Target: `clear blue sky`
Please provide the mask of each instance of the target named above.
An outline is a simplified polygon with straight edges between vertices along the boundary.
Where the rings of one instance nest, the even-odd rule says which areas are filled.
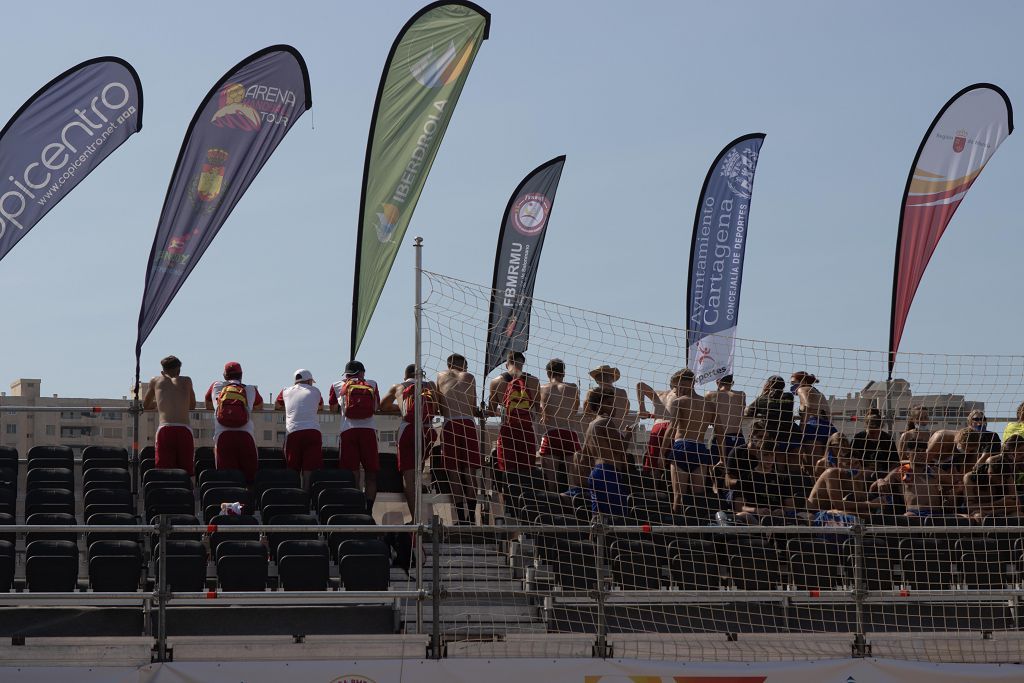
[[[999,84],[1024,113],[1021,29],[1024,5],[1011,2],[580,2],[485,0],[493,16],[490,38],[480,51],[360,354],[371,375],[390,383],[412,357],[413,235],[425,236],[425,267],[476,282],[489,282],[499,221],[509,195],[526,171],[559,153],[568,155],[535,292],[536,297],[681,327],[694,204],[709,163],[725,143],[744,132],[767,132],[754,189],[739,333],[741,337],[873,349],[887,345],[893,255],[900,200],[914,152],[938,107],[963,86],[980,80]],[[46,394],[120,397],[132,383],[136,321],[148,254],[173,162],[189,119],[212,83],[241,58],[272,43],[291,43],[309,64],[314,103],[257,178],[144,347],[143,377],[156,373],[158,358],[174,352],[201,386],[218,376],[225,360],[242,361],[248,381],[279,389],[296,367],[308,367],[323,384],[339,374],[348,354],[353,257],[363,157],[374,95],[390,43],[420,2],[253,2],[243,3],[137,3],[124,7],[85,8],[81,3],[19,4],[5,7],[7,69],[0,107],[7,118],[44,82],[82,60],[111,53],[136,66],[145,90],[144,127],[38,224],[0,265],[3,300],[0,381],[41,376]],[[963,203],[928,269],[908,322],[902,349],[954,353],[1016,353],[1023,326],[1011,302],[1019,288],[1024,237],[1019,209],[1020,132],[1006,141]]]

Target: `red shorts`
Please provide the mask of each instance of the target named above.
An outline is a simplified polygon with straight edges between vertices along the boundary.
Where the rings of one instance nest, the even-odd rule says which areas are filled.
[[[416,466],[415,449],[415,432],[409,423],[401,422],[397,446],[398,467],[400,472],[414,470]],[[426,424],[423,428],[423,449],[424,459],[429,454],[435,433],[432,427]]]
[[[178,425],[165,425],[159,427],[155,439],[155,467],[160,468],[175,468],[185,470],[190,476],[194,475],[194,442],[192,433],[189,427]]]
[[[310,471],[323,469],[322,436],[320,431],[316,429],[306,429],[287,434],[285,441],[285,457],[288,468],[297,471]]]
[[[357,472],[361,463],[364,470],[368,472],[379,472],[379,463],[377,443],[377,431],[372,428],[350,428],[340,433],[339,452],[339,468]]]
[[[528,414],[525,418],[518,417],[514,411],[507,415],[501,426],[497,443],[497,453],[498,469],[503,472],[529,469],[533,466],[536,449],[536,438],[533,426],[532,415]]]
[[[671,423],[669,422],[659,422],[654,425],[650,431],[647,450],[644,463],[644,469],[649,470],[654,469],[655,463],[659,463],[663,470],[666,466],[666,454],[667,446],[671,445],[668,439],[668,433]]]
[[[477,468],[481,465],[479,439],[476,425],[473,419],[449,419],[444,422],[441,435],[442,451],[442,467],[447,470],[454,471],[465,471],[473,468]]]
[[[253,483],[258,466],[257,451],[253,436],[246,431],[227,431],[221,433],[217,438],[215,446],[215,460],[217,469],[236,469],[242,471],[247,482]]]
[[[540,453],[542,457],[551,457],[556,460],[567,462],[572,462],[576,453],[582,450],[578,434],[574,431],[569,429],[552,429],[547,432],[541,440]]]

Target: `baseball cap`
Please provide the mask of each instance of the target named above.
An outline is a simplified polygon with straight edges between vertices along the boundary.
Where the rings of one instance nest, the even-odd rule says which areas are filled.
[[[230,361],[225,364],[224,369],[224,375],[242,375],[242,368],[239,363],[234,361]]]
[[[304,369],[300,369],[295,371],[294,376],[294,383],[297,383],[305,381],[314,381],[312,374],[309,370]]]
[[[354,360],[347,362],[344,373],[347,375],[354,375],[366,372],[365,371],[365,368],[361,362]]]

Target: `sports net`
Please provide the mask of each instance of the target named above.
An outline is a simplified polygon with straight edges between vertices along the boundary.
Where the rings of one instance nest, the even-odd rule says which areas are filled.
[[[1024,467],[1014,439],[1003,449],[999,440],[1024,396],[1022,357],[901,354],[889,384],[885,383],[886,353],[739,339],[736,343],[733,393],[714,396],[719,433],[704,429],[683,444],[674,444],[675,426],[658,425],[671,375],[685,365],[685,330],[534,300],[525,370],[546,382],[545,364],[556,357],[565,364],[565,381],[579,385],[581,403],[597,385],[590,372],[609,365],[599,378],[624,389],[629,408],[619,416],[615,396],[597,391],[594,409],[622,422],[595,434],[623,433],[614,445],[595,439],[599,452],[576,448],[569,435],[503,413],[504,392],[496,415],[487,419],[478,479],[450,473],[436,443],[430,466],[433,490],[452,497],[438,543],[425,547],[424,582],[441,607],[426,610],[427,629],[437,619],[448,655],[563,656],[602,654],[627,657],[745,660],[846,657],[854,653],[939,661],[1020,661],[1024,656],[1022,600]],[[491,290],[483,286],[424,271],[422,315],[422,366],[432,381],[453,352],[465,356],[480,388]],[[789,377],[799,370],[811,374],[793,398]],[[583,432],[594,416],[580,415],[571,429]],[[637,384],[652,388],[640,409]],[[500,433],[507,448],[500,459],[494,452]],[[781,387],[765,387],[773,374],[781,377]]]

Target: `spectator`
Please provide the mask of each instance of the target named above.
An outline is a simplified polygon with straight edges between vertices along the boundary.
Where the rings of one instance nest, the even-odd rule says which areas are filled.
[[[897,496],[902,498],[906,516],[923,517],[942,515],[949,509],[944,502],[942,489],[952,487],[954,475],[941,472],[936,465],[940,449],[937,444],[934,448],[931,441],[940,442],[934,438],[943,434],[939,432],[926,442],[920,433],[901,436],[901,446],[904,450],[901,456],[907,459],[895,468],[885,477],[876,481],[871,488],[871,492],[876,492],[883,496]]]
[[[777,456],[772,443],[757,435],[752,434],[750,442],[745,447],[751,454],[756,463],[752,469],[738,472],[738,478],[731,486],[731,499],[737,522],[754,525],[759,524],[764,517],[771,518],[765,523],[784,524],[787,519],[796,519],[797,508],[789,477],[775,468]]]
[[[931,419],[929,411],[926,406],[912,406],[908,412],[907,421],[907,428],[904,434],[911,433],[916,438],[919,434],[926,442],[931,434]]]
[[[968,416],[968,427],[974,431],[979,433],[981,437],[979,448],[979,452],[987,454],[993,454],[1001,452],[1001,441],[997,433],[987,430],[987,419],[983,410],[975,409],[970,412]]]
[[[320,391],[313,385],[315,381],[310,371],[305,369],[295,370],[293,385],[281,391],[275,402],[275,410],[285,410],[286,437],[284,446],[286,463],[288,468],[301,473],[304,488],[309,491],[311,472],[323,468],[322,437],[317,413],[323,410],[323,399]]]
[[[520,351],[510,351],[507,357],[506,370],[491,381],[489,389],[488,414],[497,415],[499,404],[503,409],[503,416],[497,443],[497,467],[506,484],[515,484],[532,488],[532,469],[536,452],[536,439],[534,419],[539,409],[538,400],[540,385],[536,377],[524,371],[525,357]]]
[[[475,494],[477,487],[475,472],[481,465],[479,439],[474,416],[478,415],[475,377],[468,372],[468,363],[465,357],[459,354],[451,354],[447,360],[447,369],[438,374],[437,382],[439,405],[444,422],[441,434],[442,456],[442,468],[448,477],[459,521],[472,522],[475,505]]]
[[[213,382],[203,398],[207,409],[215,410],[214,429],[214,450],[217,469],[236,469],[242,471],[247,482],[253,483],[257,467],[257,452],[254,436],[252,412],[262,409],[263,400],[256,386],[242,384],[243,372],[239,362],[229,362],[224,365],[223,380]]]
[[[157,410],[159,422],[155,440],[155,467],[160,468],[181,468],[194,477],[194,442],[190,424],[190,411],[195,408],[196,402],[191,377],[180,375],[181,361],[173,355],[161,360],[161,374],[149,381],[143,403],[144,410]]]
[[[765,433],[761,451],[770,448],[785,461],[779,464],[788,464],[789,460],[787,456],[790,450],[798,450],[799,438],[794,432],[794,394],[785,391],[785,381],[781,376],[773,375],[766,380],[758,397],[747,408],[743,416],[750,418],[755,418],[762,421]]]
[[[882,414],[877,408],[872,407],[867,410],[864,418],[866,429],[855,434],[851,442],[852,458],[861,463],[868,473],[876,478],[884,476],[898,464],[899,460],[895,444],[891,435],[882,429]]]
[[[405,369],[403,381],[392,386],[380,402],[380,413],[398,412],[401,416],[398,434],[397,453],[398,467],[403,479],[403,488],[411,516],[415,519],[416,492],[415,477],[416,468],[422,468],[422,459],[417,459],[415,451],[415,432],[416,390],[416,364],[409,364]],[[422,452],[424,456],[429,453],[435,434],[431,426],[434,416],[438,414],[437,391],[433,382],[421,380],[420,404],[421,412]]]
[[[377,474],[379,470],[379,461],[375,415],[380,404],[380,396],[377,382],[365,378],[365,367],[360,361],[352,360],[346,364],[343,378],[332,385],[329,396],[329,409],[340,415],[339,454],[339,468],[357,472],[361,465],[363,469],[368,512],[372,512],[377,490]]]
[[[564,361],[556,358],[547,363],[546,370],[549,381],[540,387],[540,420],[545,433],[541,440],[539,453],[542,470],[548,490],[555,492],[563,490],[567,487],[567,464],[572,463],[575,453],[580,450],[579,427],[579,389],[577,384],[564,382],[566,369]]]
[[[586,429],[583,450],[587,465],[593,465],[585,484],[590,496],[592,513],[601,515],[604,523],[624,525],[628,510],[629,487],[627,482],[629,465],[622,435],[613,416],[616,410],[617,395],[610,386],[600,386],[587,394],[587,414],[595,416]]]
[[[828,403],[823,394],[813,386],[819,381],[815,376],[804,371],[797,371],[791,377],[791,391],[800,399],[801,435],[801,452],[805,459],[813,461],[824,455],[827,440],[836,430],[831,421],[831,415]]]
[[[655,422],[648,436],[648,444],[644,464],[644,470],[660,479],[664,479],[666,471],[665,464],[666,453],[671,444],[669,437],[671,424],[668,411],[668,406],[675,397],[675,392],[671,388],[657,392],[649,385],[643,382],[638,382],[636,388],[638,403],[638,415],[639,419],[655,418]],[[645,400],[649,398],[652,402],[652,412],[647,411]]]
[[[881,507],[881,501],[869,501],[868,492],[875,479],[870,472],[864,469],[858,453],[842,435],[837,433],[830,437],[830,451],[827,466],[819,475],[807,498],[808,508],[813,512],[836,512],[864,516]],[[824,521],[824,516],[819,515],[815,518]]]
[[[707,428],[713,428],[716,420],[715,405],[694,391],[694,372],[687,368],[672,374],[671,383],[676,395],[668,408],[673,421],[673,446],[670,457],[672,461],[670,472],[672,491],[672,512],[679,512],[683,507],[683,497],[689,494],[696,498],[706,498],[706,479],[712,461],[710,452],[705,443]]]
[[[1016,410],[1016,416],[1017,420],[1014,422],[1009,422],[1004,429],[1002,438],[1004,442],[1012,436],[1017,435],[1024,436],[1024,403],[1021,403]]]
[[[745,392],[733,390],[734,380],[732,375],[725,375],[717,381],[717,391],[706,392],[706,399],[715,405],[716,418],[714,427],[716,438],[712,445],[712,453],[724,469],[726,464],[732,456],[735,449],[745,443],[741,428],[746,402]],[[717,447],[719,442],[724,443],[724,452]]]
[[[626,429],[625,418],[629,411],[630,405],[627,393],[625,389],[613,386],[620,378],[620,372],[618,368],[604,364],[592,370],[589,374],[599,388],[608,389],[614,393],[614,401],[610,417],[615,428],[621,432]],[[586,405],[590,402],[585,401],[584,411],[585,417],[594,418],[592,414],[587,413]]]
[[[1017,493],[1024,463],[1024,436],[1012,435],[1003,444],[1002,453],[985,456],[964,477],[968,513],[971,518],[979,521],[988,517],[1024,517],[1024,508]]]
[[[840,457],[845,460],[849,460],[851,449],[851,443],[842,433],[836,432],[829,437],[826,443],[826,452],[824,456],[815,462],[812,471],[813,478],[816,480],[823,472],[829,468],[838,466]]]

